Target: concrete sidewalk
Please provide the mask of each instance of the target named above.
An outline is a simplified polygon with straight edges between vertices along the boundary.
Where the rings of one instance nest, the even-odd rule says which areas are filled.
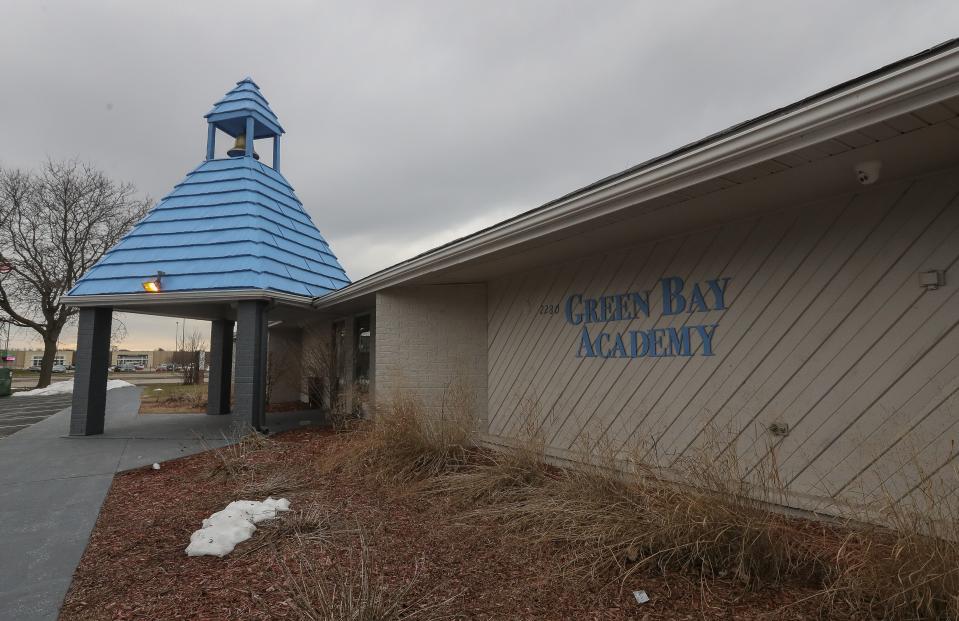
[[[229,434],[230,416],[215,417],[195,414],[156,414],[137,416],[140,388],[121,388],[108,391],[106,433],[101,436],[75,438],[65,437],[69,427],[69,408],[4,439],[0,446],[0,613],[0,619],[11,620],[55,619],[76,567],[82,555],[104,499],[116,472],[199,452],[207,446],[222,446]]]

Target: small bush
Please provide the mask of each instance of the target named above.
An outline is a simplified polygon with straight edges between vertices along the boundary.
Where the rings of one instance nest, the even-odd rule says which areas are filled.
[[[395,587],[388,584],[376,573],[372,553],[365,536],[361,533],[359,537],[359,555],[353,554],[345,568],[335,564],[327,573],[317,570],[306,553],[300,555],[299,571],[295,574],[286,566],[288,592],[292,606],[299,619],[307,621],[433,621],[454,618],[445,611],[453,599],[448,599],[437,602],[429,602],[429,595],[416,596],[411,593],[417,581],[416,575],[406,583]]]
[[[545,457],[541,443],[535,450],[513,451],[475,463],[432,484],[431,488],[487,503],[471,511],[473,516],[491,518],[541,543],[560,546],[567,551],[569,572],[592,579],[623,579],[638,570],[679,571],[706,577],[732,577],[751,587],[775,584],[794,577],[820,581],[828,569],[820,546],[812,543],[834,535],[826,525],[787,519],[764,501],[778,490],[778,480],[761,467],[747,477],[735,458],[706,452],[673,463],[670,481],[657,476],[659,471],[634,459],[619,459],[608,447],[598,443],[583,447],[578,465],[553,469],[543,464]]]
[[[262,498],[274,496],[302,488],[308,481],[306,474],[298,464],[292,464],[284,462],[268,468],[260,468],[254,467],[247,470],[245,475],[240,478],[241,482],[237,491],[242,498]]]
[[[543,486],[554,469],[548,466],[538,409],[533,401],[525,401],[519,413],[521,422],[517,443],[494,450],[474,450],[469,454],[467,463],[460,467],[449,470],[429,480],[423,487],[423,491],[436,495],[443,495],[462,505],[483,504],[502,504],[527,499],[529,491]]]
[[[254,430],[243,435],[236,433],[230,438],[223,437],[228,443],[222,447],[214,448],[206,446],[217,458],[216,464],[209,472],[210,477],[222,476],[242,484],[248,481],[255,466],[252,456],[259,451],[275,449],[276,442]]]
[[[413,481],[436,476],[466,463],[473,446],[472,435],[474,425],[471,410],[464,407],[443,407],[437,414],[430,413],[414,398],[400,395],[394,398],[390,408],[379,412],[374,421],[363,421],[346,434],[346,441],[330,456],[330,465],[335,468],[346,468],[354,472],[395,481]]]
[[[541,454],[525,447],[511,447],[500,450],[476,450],[471,452],[468,464],[447,471],[426,481],[421,490],[432,495],[443,495],[464,506],[477,504],[492,505],[514,502],[528,498],[529,490],[536,489],[544,484],[551,471]]]
[[[879,619],[902,621],[921,619],[954,621],[959,619],[959,518],[956,489],[927,484],[916,492],[916,505],[909,505],[891,496],[884,504],[885,526],[865,525],[851,532],[835,556],[835,574],[823,594],[826,606],[844,605]]]

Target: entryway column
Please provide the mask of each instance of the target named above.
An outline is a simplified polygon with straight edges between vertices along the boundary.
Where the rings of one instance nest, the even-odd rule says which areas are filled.
[[[229,414],[230,410],[233,352],[233,340],[234,322],[222,319],[211,321],[211,359],[208,383],[208,393],[207,414],[214,415]]]
[[[267,301],[240,301],[237,308],[237,331],[235,377],[235,406],[233,412],[233,427],[238,431],[248,430],[251,426],[258,430],[265,429],[265,403],[267,348]]]
[[[104,307],[80,308],[75,365],[74,385],[70,427],[70,435],[76,436],[103,434],[104,426],[108,368],[110,364],[110,341],[112,322],[112,308]]]

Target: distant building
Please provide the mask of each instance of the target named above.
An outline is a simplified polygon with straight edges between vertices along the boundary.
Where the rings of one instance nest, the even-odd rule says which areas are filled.
[[[115,349],[110,352],[110,361],[109,366],[130,365],[141,365],[146,369],[152,370],[162,364],[187,364],[195,357],[192,352],[179,352],[160,349],[150,350],[137,350]],[[8,353],[15,359],[7,362],[7,367],[15,369],[25,369],[35,366],[40,366],[43,356],[43,350],[12,350]],[[74,364],[75,350],[57,350],[53,364],[70,366]],[[203,360],[208,359],[208,352],[200,352]]]
[[[25,369],[34,366],[40,366],[43,356],[43,350],[10,350],[9,355],[15,358],[11,361],[7,361],[6,367],[16,369]],[[55,355],[54,362],[55,365],[72,365],[74,361],[75,350],[58,350]]]

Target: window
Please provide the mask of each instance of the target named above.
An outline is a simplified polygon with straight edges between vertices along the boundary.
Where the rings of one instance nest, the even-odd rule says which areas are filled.
[[[117,354],[117,365],[140,365],[147,366],[148,362],[148,356],[145,354]]]
[[[42,362],[42,356],[33,356],[32,361],[32,366],[41,366]],[[54,365],[64,365],[64,358],[62,355],[54,357]]]
[[[354,329],[355,344],[354,351],[354,378],[357,383],[365,387],[370,381],[371,351],[371,317],[368,315],[355,318]]]

